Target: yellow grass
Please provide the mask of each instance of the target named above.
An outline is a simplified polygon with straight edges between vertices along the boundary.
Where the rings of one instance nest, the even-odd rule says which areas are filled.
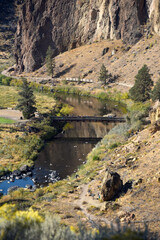
[[[16,107],[19,96],[18,94],[18,90],[16,87],[6,86],[0,86],[0,107],[9,108],[7,107],[12,108]],[[51,110],[52,110],[55,105],[55,99],[47,95],[45,95],[41,93],[36,92],[35,94],[36,100],[36,104],[37,110],[41,113],[47,112]]]

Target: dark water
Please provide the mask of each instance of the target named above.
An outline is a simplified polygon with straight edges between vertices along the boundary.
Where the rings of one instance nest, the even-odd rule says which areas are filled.
[[[87,154],[91,151],[100,140],[106,135],[108,131],[116,125],[116,123],[104,123],[98,122],[94,123],[90,122],[75,122],[73,123],[67,123],[68,129],[64,131],[60,134],[52,141],[47,144],[44,149],[39,155],[38,159],[36,160],[35,165],[36,169],[42,168],[41,172],[34,172],[37,176],[39,183],[43,185],[44,182],[42,174],[43,171],[56,170],[58,176],[62,179],[76,171],[81,164],[85,163]],[[68,96],[63,95],[59,96],[59,100],[73,107],[74,109],[71,115],[75,115],[82,116],[82,115],[89,116],[101,116],[105,115],[109,113],[114,113],[118,116],[122,116],[121,107],[117,105],[113,102],[106,102],[100,101],[96,98]]]
[[[15,180],[15,182],[9,182],[9,180],[0,183],[0,191],[3,191],[3,194],[6,194],[8,187],[15,186],[25,187],[27,183],[31,185],[43,186],[51,182],[57,181],[58,179],[62,179],[71,174],[75,172],[81,164],[85,163],[87,154],[91,151],[100,140],[106,135],[108,131],[114,127],[118,123],[104,123],[98,122],[94,123],[90,122],[75,122],[71,124],[69,122],[65,127],[65,129],[62,133],[55,137],[51,142],[47,143],[35,162],[35,167],[33,171],[33,175],[32,179],[30,178]],[[86,116],[102,116],[111,113],[121,116],[124,109],[121,105],[117,105],[113,102],[106,102],[100,101],[95,98],[80,97],[60,95],[61,96],[57,96],[59,101],[68,104],[74,108],[74,109],[71,115]]]

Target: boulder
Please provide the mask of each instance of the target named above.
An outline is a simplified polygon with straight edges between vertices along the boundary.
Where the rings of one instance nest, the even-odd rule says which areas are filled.
[[[150,129],[149,127],[149,131],[151,132],[151,134],[157,133],[155,132],[160,131],[160,119],[156,121],[157,122],[152,123]]]
[[[107,47],[103,49],[101,56],[104,56],[109,50],[109,48]]]
[[[123,185],[123,183],[121,179],[119,174],[117,172],[113,172],[107,171],[103,181],[103,183],[101,191],[101,197],[103,201],[109,201],[113,199],[122,189]]]
[[[32,189],[32,185],[28,184],[26,184],[25,188],[30,189]]]
[[[24,165],[22,166],[21,166],[19,170],[24,173],[26,173],[29,169],[28,165]]]
[[[15,176],[20,176],[21,175],[21,171],[20,170],[16,170],[12,172],[12,174],[15,178]]]

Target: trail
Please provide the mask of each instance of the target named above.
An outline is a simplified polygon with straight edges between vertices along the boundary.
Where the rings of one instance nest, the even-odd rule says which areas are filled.
[[[130,88],[134,86],[133,85],[124,83],[117,83],[118,85]]]
[[[104,222],[106,224],[110,226],[112,225],[113,227],[117,228],[117,224],[103,217],[92,215],[94,214],[89,213],[87,209],[92,206],[99,208],[102,208],[105,204],[105,202],[100,202],[95,196],[93,197],[88,195],[88,191],[89,187],[90,184],[95,185],[93,184],[97,181],[96,180],[92,180],[91,182],[87,184],[83,184],[81,187],[81,193],[78,200],[77,200],[76,204],[80,207],[82,211],[88,219],[90,223],[91,223],[93,227],[101,225],[100,224],[100,222]]]
[[[25,78],[26,78],[31,81],[39,82],[44,80],[45,81],[54,81],[55,79],[51,79],[51,77],[47,76],[49,77],[40,77],[26,76],[22,76]],[[2,71],[2,75],[9,77],[11,77],[17,79],[22,79],[22,77],[13,75],[9,74],[7,70],[3,70],[5,71]],[[133,87],[133,85],[131,84],[121,83],[117,83],[117,85],[129,88]],[[77,78],[71,78],[67,77],[69,78],[64,78],[68,81],[74,82],[73,81],[73,79],[79,79]],[[90,80],[80,79],[84,81],[93,83],[93,80]],[[61,81],[65,79],[57,78],[56,79],[56,81]],[[75,80],[76,83],[79,80]]]

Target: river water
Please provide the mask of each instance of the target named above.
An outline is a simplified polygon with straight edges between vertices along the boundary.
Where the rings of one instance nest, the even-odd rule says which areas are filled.
[[[18,179],[13,183],[6,181],[0,184],[0,188],[6,195],[8,187],[16,185],[23,187],[27,184],[41,186],[47,185],[49,181],[52,182],[56,180],[65,178],[73,173],[77,171],[77,170],[80,165],[85,163],[87,154],[91,151],[100,140],[107,134],[109,130],[113,128],[117,123],[85,122],[76,122],[67,124],[68,128],[60,134],[53,139],[52,141],[48,142],[44,148],[40,153],[36,161],[35,160],[35,165],[32,178]],[[114,102],[108,101],[101,101],[95,98],[87,97],[74,96],[58,95],[58,100],[64,103],[68,104],[74,108],[72,115],[83,116],[101,116],[105,115],[109,113],[113,113],[117,116],[122,116],[122,106],[118,105]]]
[[[39,155],[35,163],[35,173],[37,178],[37,182],[43,185],[45,181],[43,171],[45,171],[45,175],[49,171],[56,170],[56,171],[61,180],[62,179],[69,175],[75,172],[80,165],[85,163],[87,154],[92,150],[95,146],[107,133],[110,129],[114,127],[117,123],[86,122],[72,122],[67,130],[57,136],[52,141],[48,143]],[[73,107],[72,115],[82,116],[101,116],[105,115],[109,113],[113,113],[117,116],[122,116],[121,108],[120,104],[118,107],[115,102],[107,101],[101,101],[95,98],[88,97],[84,97],[70,95],[68,96],[64,95],[60,95],[59,100]]]

